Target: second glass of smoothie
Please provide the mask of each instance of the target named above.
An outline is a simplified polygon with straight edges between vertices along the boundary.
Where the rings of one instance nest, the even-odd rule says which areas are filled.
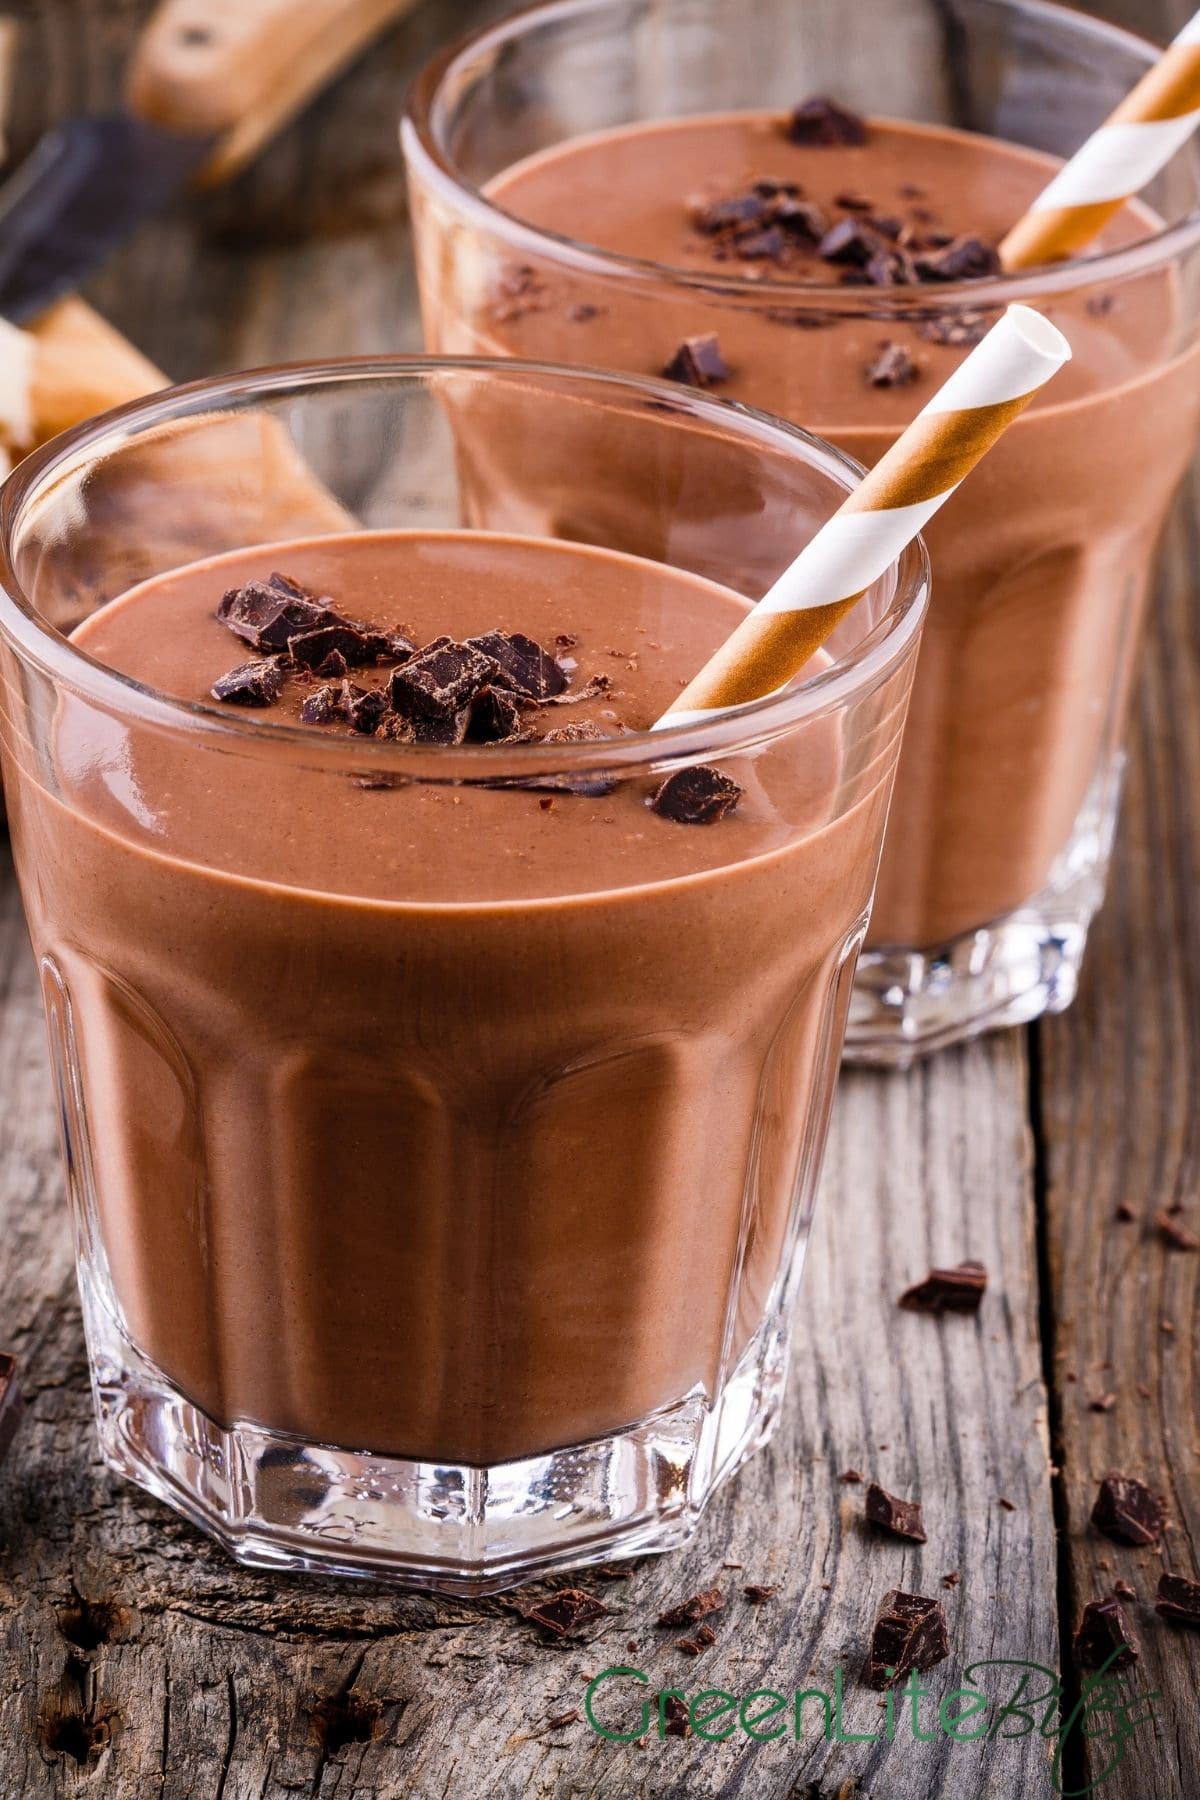
[[[1073,996],[1090,918],[1101,901],[1119,794],[1123,721],[1159,536],[1200,420],[1196,162],[1191,148],[1108,226],[1093,255],[1028,274],[999,276],[994,248],[1052,175],[1157,57],[1156,47],[1080,14],[1023,0],[956,0],[952,9],[919,8],[891,0],[578,0],[527,10],[446,53],[422,78],[405,124],[427,343],[441,352],[531,353],[661,375],[795,419],[872,465],[1010,300],[1038,305],[1069,337],[1075,357],[927,529],[935,586],[869,936],[860,966],[846,1047],[854,1058],[894,1063],[967,1035],[1064,1007]],[[480,442],[481,491],[503,492],[502,459]],[[635,507],[645,471],[630,470],[627,487]]]

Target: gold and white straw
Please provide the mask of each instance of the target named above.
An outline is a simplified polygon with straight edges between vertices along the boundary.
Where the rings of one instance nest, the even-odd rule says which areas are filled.
[[[1143,189],[1186,141],[1200,122],[1200,16],[1198,12],[1183,28],[1160,58],[1102,125],[1066,163],[999,246],[1003,268],[1016,270],[1067,258],[1084,247],[1129,198]]]
[[[703,721],[725,710],[772,694],[798,673],[844,615],[885,572],[1046,381],[1070,358],[1070,347],[1057,328],[1031,307],[1011,306],[833,515],[660,719],[655,729]]]

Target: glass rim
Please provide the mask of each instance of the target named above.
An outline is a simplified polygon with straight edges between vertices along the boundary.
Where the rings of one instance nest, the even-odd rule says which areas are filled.
[[[768,284],[737,273],[719,275],[609,250],[529,223],[498,205],[464,178],[437,141],[432,120],[445,83],[463,57],[496,49],[525,35],[532,26],[608,10],[614,0],[532,0],[516,11],[459,37],[432,57],[411,85],[401,117],[400,134],[405,156],[429,180],[480,221],[502,222],[505,235],[512,241],[590,274],[669,282],[687,291],[737,299],[873,318],[1001,308],[1018,301],[1124,279],[1169,263],[1200,241],[1200,206],[1158,232],[1110,251],[980,279],[939,282],[935,288],[871,288],[868,295],[842,284],[773,280]],[[1139,33],[1051,0],[986,0],[987,4],[1048,18],[1087,37],[1107,41],[1141,54],[1148,68],[1165,48]]]
[[[358,383],[421,382],[439,374],[556,381],[573,389],[607,387],[644,401],[671,402],[671,413],[736,430],[748,446],[769,447],[819,469],[849,494],[863,477],[863,466],[821,437],[739,402],[713,397],[669,381],[601,369],[510,359],[413,355],[357,356],[277,364],[170,386],[97,415],[50,440],[19,463],[0,489],[0,634],[20,660],[74,691],[150,728],[205,733],[242,742],[248,752],[287,742],[311,759],[391,772],[414,782],[490,785],[548,774],[666,765],[756,748],[871,692],[899,666],[915,645],[928,603],[930,579],[927,551],[918,536],[879,580],[889,583],[887,611],[845,655],[782,690],[706,720],[594,742],[514,745],[411,746],[365,736],[326,736],[302,725],[278,723],[212,702],[175,698],[97,660],[42,617],[22,585],[13,566],[12,544],[30,506],[72,471],[138,442],[141,433],[186,417],[220,416],[220,401],[238,401],[234,415],[257,400]]]

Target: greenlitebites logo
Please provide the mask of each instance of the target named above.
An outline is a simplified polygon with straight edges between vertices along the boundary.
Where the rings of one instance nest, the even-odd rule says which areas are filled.
[[[716,1687],[689,1694],[679,1689],[655,1690],[648,1673],[628,1665],[610,1665],[589,1682],[584,1703],[587,1723],[598,1736],[617,1743],[689,1735],[705,1741],[799,1742],[817,1735],[841,1743],[930,1742],[940,1738],[958,1744],[1037,1735],[1046,1742],[1052,1790],[1066,1800],[1095,1790],[1118,1768],[1135,1733],[1151,1719],[1161,1690],[1134,1695],[1107,1663],[1085,1681],[1073,1704],[1054,1669],[1017,1658],[981,1659],[963,1667],[961,1685],[937,1699],[914,1670],[903,1684],[887,1692],[882,1711],[849,1720],[840,1669],[830,1691],[816,1686],[789,1694],[763,1687],[740,1696]],[[1070,1747],[1086,1742],[1092,1774],[1084,1785],[1064,1785],[1064,1763]]]

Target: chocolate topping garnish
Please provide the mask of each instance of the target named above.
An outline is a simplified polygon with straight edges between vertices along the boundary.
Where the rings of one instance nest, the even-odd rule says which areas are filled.
[[[0,1460],[4,1457],[11,1445],[23,1413],[23,1400],[20,1377],[20,1367],[16,1356],[8,1352],[0,1352]]]
[[[1170,1622],[1200,1629],[1200,1583],[1170,1572],[1164,1572],[1160,1578],[1156,1592],[1155,1611],[1162,1617]]]
[[[722,355],[716,333],[707,333],[683,339],[674,355],[662,371],[663,377],[699,387],[708,387],[728,379],[731,372]]]
[[[684,1601],[658,1614],[657,1623],[662,1628],[674,1628],[695,1623],[712,1613],[723,1609],[725,1605],[725,1595],[719,1587],[701,1590]]]
[[[1114,1671],[1127,1667],[1137,1660],[1140,1653],[1138,1641],[1131,1631],[1119,1600],[1114,1595],[1090,1601],[1085,1607],[1073,1637],[1074,1647],[1082,1668],[1092,1672],[1106,1666]]]
[[[317,670],[336,652],[349,667],[374,661],[378,637],[345,624],[329,624],[293,636],[288,640],[287,649],[294,663],[298,666]]]
[[[467,645],[488,657],[498,670],[492,677],[492,684],[539,701],[561,693],[567,686],[567,677],[560,665],[536,642],[524,634],[494,631],[467,639]]]
[[[1112,1470],[1102,1479],[1091,1515],[1091,1522],[1096,1528],[1114,1541],[1143,1546],[1155,1544],[1161,1536],[1166,1519],[1165,1501],[1137,1478]]]
[[[865,1515],[869,1522],[897,1536],[923,1544],[927,1539],[923,1524],[920,1504],[903,1500],[886,1492],[878,1483],[872,1481],[866,1490]]]
[[[351,624],[335,612],[329,602],[319,602],[289,577],[274,573],[265,581],[252,581],[225,593],[217,608],[216,617],[238,636],[259,650],[286,651],[290,637],[330,625],[345,626]]]
[[[661,817],[683,824],[712,824],[734,810],[744,790],[729,777],[717,769],[706,765],[696,765],[675,771],[666,778],[651,799],[648,805]]]
[[[390,695],[393,708],[405,715],[444,719],[469,703],[478,691],[497,676],[497,666],[493,659],[471,645],[458,643],[447,635],[436,639],[393,672],[390,679]]]
[[[783,126],[785,136],[794,144],[809,147],[859,146],[867,141],[868,129],[864,119],[825,96],[816,96],[796,106]]]
[[[609,1610],[599,1599],[583,1590],[564,1587],[523,1612],[524,1619],[540,1627],[554,1637],[563,1638],[607,1614]]]
[[[868,382],[875,387],[888,388],[906,385],[917,379],[920,372],[918,366],[905,346],[895,342],[884,343],[877,355],[867,364],[865,372]]]
[[[265,707],[277,700],[283,688],[284,673],[276,659],[261,659],[240,665],[218,679],[210,691],[213,698],[228,703],[251,707]]]
[[[870,1647],[863,1671],[863,1680],[870,1687],[878,1691],[894,1685],[914,1670],[924,1672],[944,1660],[949,1652],[948,1628],[943,1605],[937,1600],[892,1589],[884,1598],[874,1628]]]
[[[987,1284],[985,1265],[977,1261],[967,1261],[953,1268],[933,1269],[925,1280],[910,1287],[899,1297],[898,1304],[908,1310],[938,1313],[946,1311],[968,1312],[978,1310]]]

